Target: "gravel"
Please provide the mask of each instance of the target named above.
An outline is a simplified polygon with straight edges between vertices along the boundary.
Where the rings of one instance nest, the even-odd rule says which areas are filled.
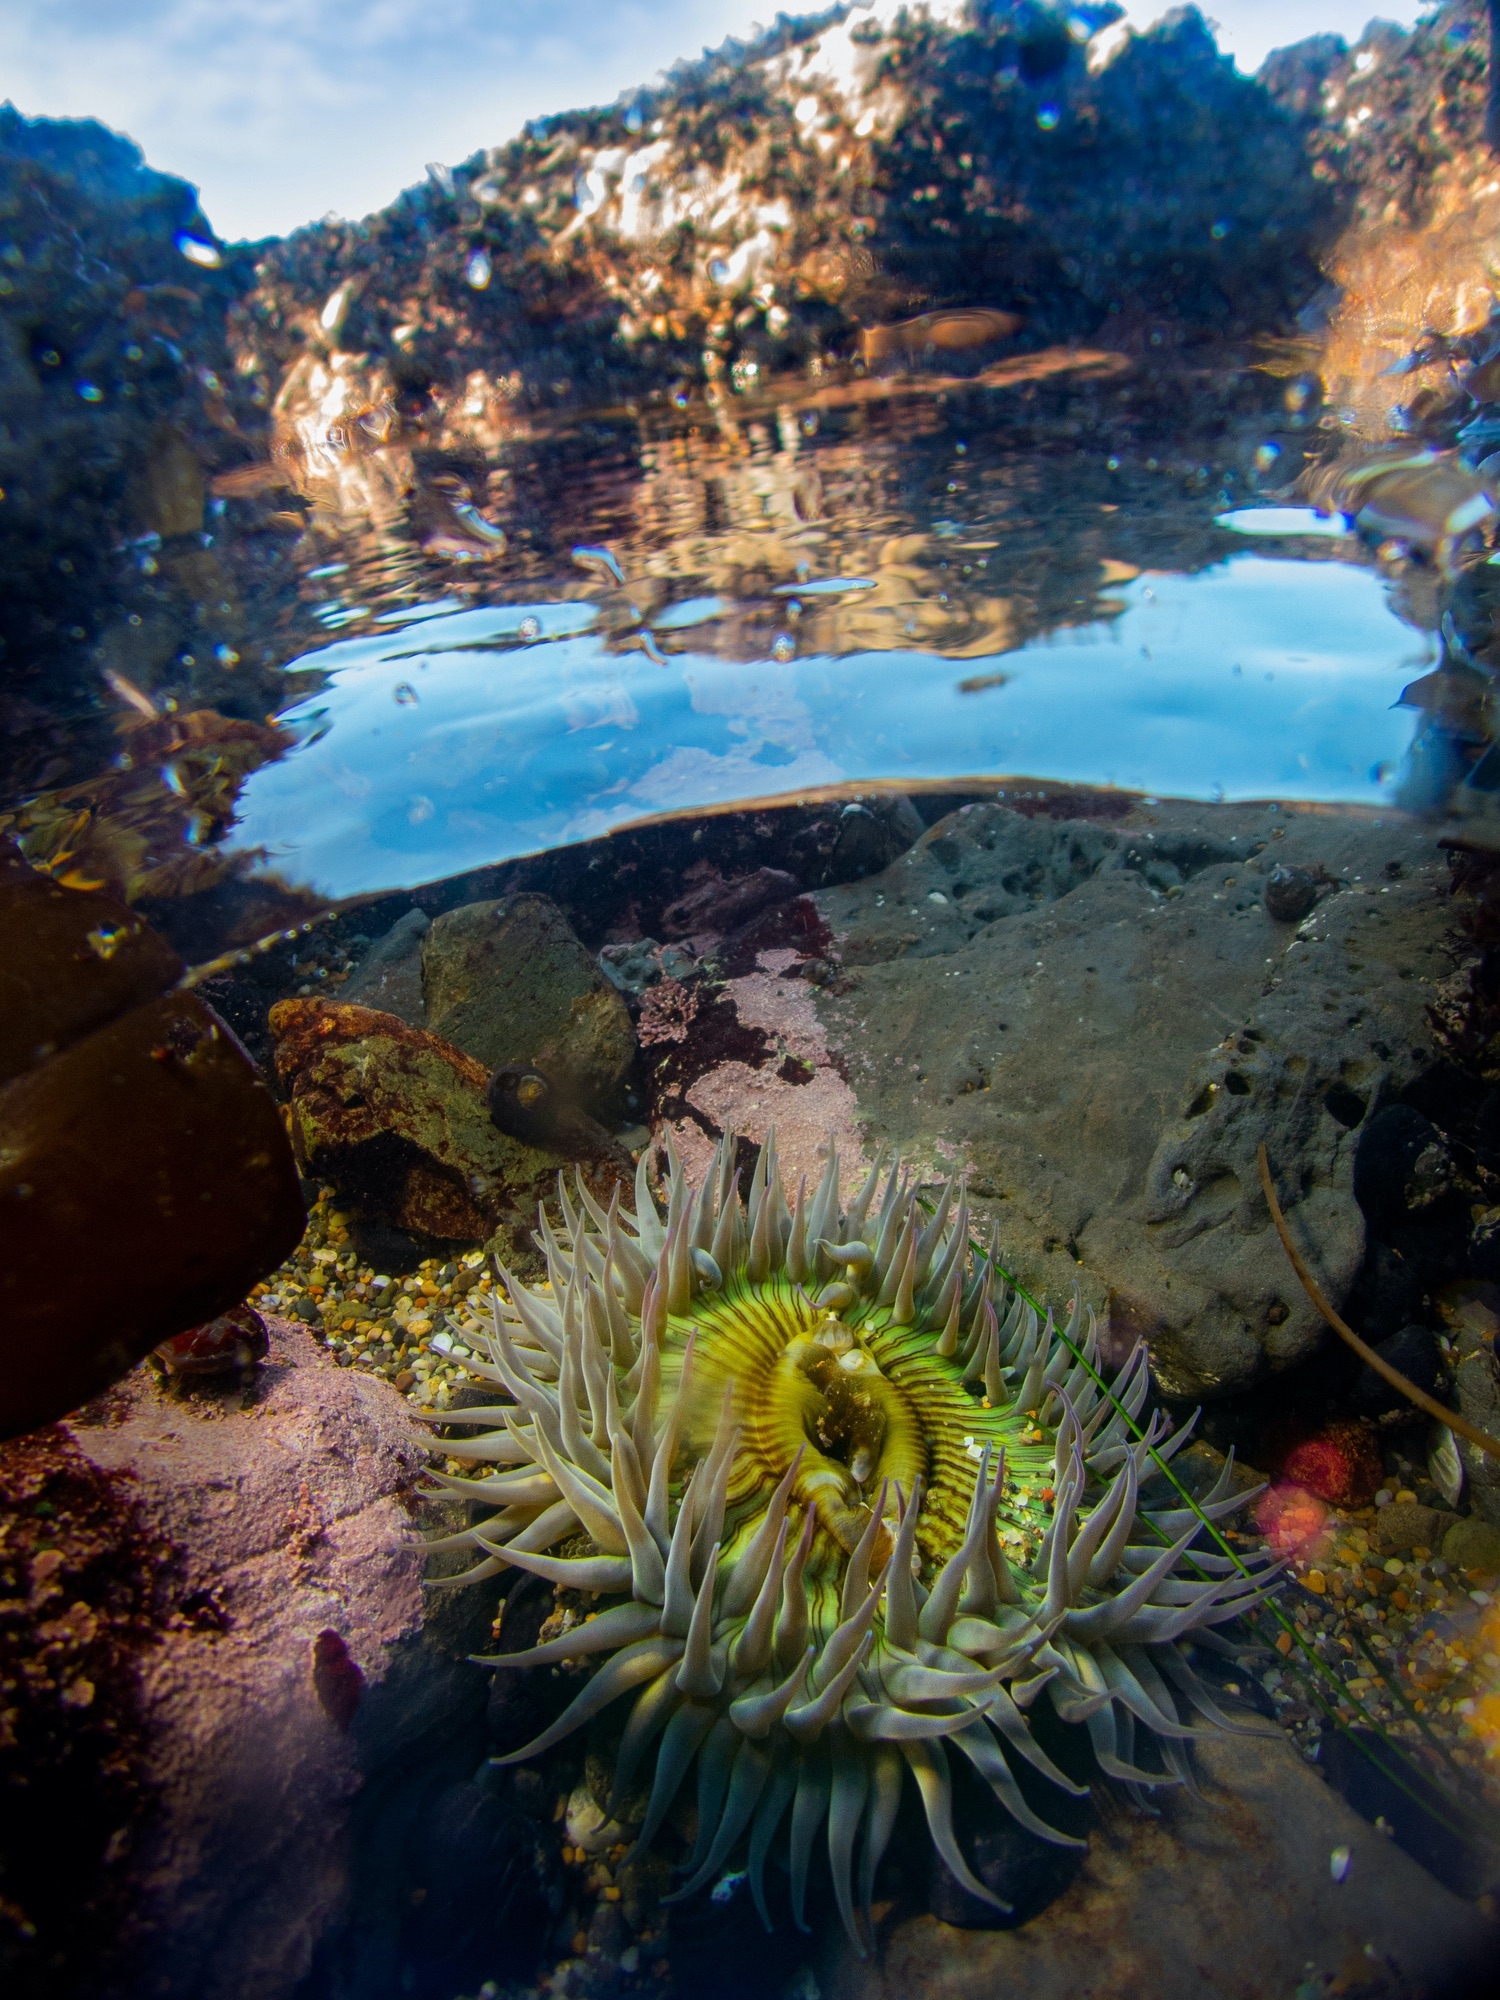
[[[311,1207],[307,1231],[295,1254],[251,1293],[251,1303],[305,1321],[341,1366],[357,1366],[391,1383],[414,1407],[444,1409],[470,1379],[461,1363],[469,1351],[448,1321],[471,1291],[483,1299],[494,1285],[477,1247],[454,1259],[426,1258],[407,1271],[379,1271],[359,1261],[351,1242],[348,1215],[338,1207],[331,1190],[324,1187]]]

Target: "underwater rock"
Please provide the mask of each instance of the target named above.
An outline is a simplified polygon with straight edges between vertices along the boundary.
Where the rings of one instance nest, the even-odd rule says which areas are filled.
[[[436,919],[421,946],[427,1026],[491,1070],[515,1062],[537,1064],[552,1081],[592,1113],[608,1107],[634,1056],[634,1034],[624,1001],[577,938],[558,906],[544,895],[522,894],[506,900],[467,904]]]
[[[0,1292],[10,1346],[0,1389],[0,1436],[25,1431],[76,1408],[157,1345],[241,1303],[251,1285],[294,1248],[306,1220],[296,1173],[275,1103],[235,1036],[201,999],[175,985],[183,967],[163,941],[126,907],[100,894],[67,888],[0,852]],[[98,1270],[110,1271],[108,1311],[101,1311]]]
[[[1441,1357],[1435,1334],[1425,1326],[1411,1324],[1374,1346],[1375,1353],[1430,1396],[1437,1391],[1441,1372]],[[1418,1416],[1409,1400],[1367,1364],[1362,1364],[1350,1397],[1351,1405],[1359,1415],[1378,1418],[1398,1413]]]
[[[762,867],[746,875],[723,881],[715,870],[662,912],[662,924],[669,938],[678,939],[704,933],[723,933],[737,929],[772,903],[784,901],[799,895],[802,886],[795,877],[775,868]]]
[[[817,821],[798,842],[799,864],[807,880],[817,886],[860,879],[890,864],[921,837],[925,825],[910,799],[901,794],[873,794],[865,798],[850,800],[829,820]]]
[[[1371,1536],[1381,1553],[1405,1555],[1420,1547],[1434,1554],[1442,1550],[1446,1534],[1458,1523],[1458,1517],[1443,1509],[1428,1507],[1412,1501],[1397,1501],[1375,1512]]]
[[[1418,1989],[1452,1995],[1482,1991],[1493,1933],[1485,1919],[1352,1810],[1275,1731],[1263,1736],[1206,1736],[1194,1749],[1205,1799],[1164,1798],[1159,1818],[1113,1813],[1066,1894],[1019,1929],[960,1932],[929,1914],[898,1921],[885,1938],[879,1963],[861,1962],[848,1949],[819,1962],[820,1989],[831,2000],[988,2000],[997,1994],[1024,1994],[1028,2000],[1138,2000],[1209,2000],[1225,1991],[1233,1968],[1253,1969],[1246,1991],[1259,1995],[1325,1988],[1348,1966],[1358,1967],[1361,1986],[1387,2000]],[[1338,1847],[1348,1847],[1353,1862],[1343,1882],[1332,1880],[1328,1857]]]
[[[1468,1518],[1459,1520],[1447,1530],[1441,1546],[1443,1558],[1454,1568],[1465,1571],[1473,1570],[1490,1577],[1500,1577],[1500,1528],[1484,1520]]]
[[[317,1952],[351,1914],[360,1858],[351,1834],[362,1785],[383,1799],[421,1785],[423,1757],[435,1755],[447,1731],[480,1719],[453,1681],[452,1655],[477,1643],[421,1592],[421,1550],[407,1515],[423,1444],[399,1395],[359,1370],[339,1370],[303,1330],[275,1317],[253,1404],[203,1391],[171,1397],[140,1369],[62,1431],[89,1468],[131,1494],[137,1533],[152,1551],[159,1599],[132,1652],[145,1728],[140,1777],[151,1806],[125,1823],[116,1844],[132,1905],[134,1965],[119,1992],[165,2000],[281,2000],[298,1988]],[[364,1684],[359,1702],[331,1714],[314,1665],[330,1631]]]
[[[1353,1195],[1354,1144],[1364,1120],[1435,1061],[1426,1008],[1447,968],[1446,876],[1430,838],[1416,823],[1322,810],[1144,803],[1109,821],[1050,817],[1047,800],[970,805],[938,822],[890,869],[813,897],[854,988],[819,992],[816,1013],[867,1134],[923,1150],[933,1163],[968,1162],[971,1196],[998,1215],[1003,1249],[1025,1282],[1051,1294],[1079,1281],[1123,1341],[1144,1332],[1164,1391],[1191,1398],[1228,1393],[1303,1357],[1325,1338],[1322,1322],[1302,1293],[1264,1209],[1254,1151],[1263,1139],[1282,1190],[1302,1189],[1292,1225],[1316,1250],[1321,1283],[1337,1303],[1364,1259],[1365,1223]],[[1343,883],[1295,935],[1269,936],[1258,902],[1270,866],[1320,864]]]
[[[366,952],[340,990],[340,1000],[395,1015],[415,1027],[425,1026],[425,1004],[422,989],[421,945],[430,927],[430,920],[421,909],[412,909],[399,919]]]
[[[643,938],[629,942],[604,945],[597,956],[601,969],[616,988],[630,999],[640,1000],[649,988],[667,978],[681,983],[696,974],[699,964],[691,952],[677,945],[663,945],[653,938]]]
[[[1481,1295],[1454,1302],[1447,1310],[1453,1341],[1453,1385],[1460,1414],[1492,1436],[1500,1436],[1500,1366],[1497,1362],[1496,1339],[1500,1321],[1493,1308],[1493,1287],[1485,1285]],[[1475,1512],[1485,1521],[1500,1529],[1500,1461],[1459,1437],[1455,1441],[1464,1470],[1466,1489]],[[1479,1294],[1479,1287],[1466,1288]]]
[[[487,1103],[488,1075],[480,1064],[434,1034],[370,1009],[317,1000],[291,999],[272,1007],[269,1023],[277,1041],[277,1070],[289,1093],[293,1146],[308,1172],[324,1176],[362,1208],[402,1230],[451,1239],[479,1240],[501,1227],[525,1245],[538,1198],[551,1186],[563,1159],[511,1138],[492,1124]]]

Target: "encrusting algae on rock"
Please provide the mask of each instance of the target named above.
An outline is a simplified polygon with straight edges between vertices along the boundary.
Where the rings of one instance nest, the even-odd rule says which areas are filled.
[[[540,1218],[551,1297],[505,1276],[510,1301],[465,1326],[470,1372],[514,1400],[442,1414],[482,1433],[434,1450],[476,1471],[433,1475],[440,1490],[498,1507],[489,1519],[428,1544],[433,1552],[476,1549],[482,1560],[444,1585],[491,1579],[509,1565],[619,1601],[556,1639],[481,1664],[514,1669],[607,1655],[558,1720],[502,1763],[537,1757],[627,1693],[635,1695],[616,1760],[610,1816],[621,1810],[654,1743],[656,1769],[637,1844],[649,1846],[696,1761],[699,1826],[676,1898],[701,1889],[747,1838],[750,1886],[765,1922],[764,1862],[788,1814],[793,1917],[803,1925],[812,1844],[826,1838],[839,1914],[857,1945],[910,1771],[936,1848],[966,1890],[1005,1909],[969,1868],[953,1833],[951,1753],[966,1757],[1017,1821],[1042,1839],[1074,1845],[1029,1809],[1005,1751],[1077,1794],[1033,1737],[1025,1714],[1044,1693],[1062,1721],[1086,1726],[1100,1770],[1132,1788],[1192,1782],[1185,1744],[1204,1725],[1232,1728],[1190,1666],[1181,1642],[1244,1613],[1274,1587],[1278,1566],[1254,1569],[1190,1547],[1204,1526],[1246,1504],[1225,1476],[1197,1508],[1143,1507],[1142,1487],[1189,1435],[1155,1415],[1132,1442],[1149,1383],[1143,1343],[1105,1391],[1094,1324],[1076,1305],[1063,1335],[972,1246],[965,1197],[951,1181],[929,1210],[911,1178],[878,1162],[846,1210],[833,1153],[817,1189],[786,1203],[771,1137],[741,1199],[731,1136],[696,1190],[673,1158],[663,1219],[640,1164],[634,1216],[559,1185],[562,1227]],[[1154,1765],[1135,1761],[1138,1722],[1155,1745]],[[546,1553],[582,1532],[595,1554]]]

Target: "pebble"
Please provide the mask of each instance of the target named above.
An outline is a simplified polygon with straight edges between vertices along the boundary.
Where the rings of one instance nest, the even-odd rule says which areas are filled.
[[[387,1381],[415,1408],[448,1406],[452,1389],[470,1381],[461,1363],[467,1352],[447,1325],[448,1312],[461,1312],[468,1292],[483,1300],[493,1287],[478,1250],[451,1261],[425,1259],[412,1272],[379,1272],[358,1262],[350,1238],[348,1219],[326,1187],[313,1204],[303,1241],[289,1259],[251,1292],[252,1305],[304,1321],[340,1366],[356,1366]]]
[[[1278,1630],[1269,1612],[1264,1630],[1277,1655],[1259,1677],[1279,1718],[1313,1756],[1330,1706],[1342,1722],[1372,1724],[1412,1751],[1434,1738],[1495,1807],[1500,1807],[1500,1704],[1495,1667],[1500,1648],[1500,1618],[1492,1574],[1456,1567],[1420,1544],[1403,1557],[1388,1556],[1381,1545],[1382,1509],[1329,1509],[1325,1534],[1296,1561],[1279,1606],[1294,1628]],[[1390,1502],[1415,1507],[1414,1489],[1390,1485]],[[1306,1647],[1339,1677],[1341,1693],[1313,1666]]]

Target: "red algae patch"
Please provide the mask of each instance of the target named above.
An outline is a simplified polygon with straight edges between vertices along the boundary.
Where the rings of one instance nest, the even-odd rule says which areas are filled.
[[[1368,1426],[1356,1420],[1332,1422],[1291,1448],[1281,1468],[1285,1479],[1328,1502],[1350,1509],[1369,1505],[1381,1483],[1383,1468],[1378,1442]]]

